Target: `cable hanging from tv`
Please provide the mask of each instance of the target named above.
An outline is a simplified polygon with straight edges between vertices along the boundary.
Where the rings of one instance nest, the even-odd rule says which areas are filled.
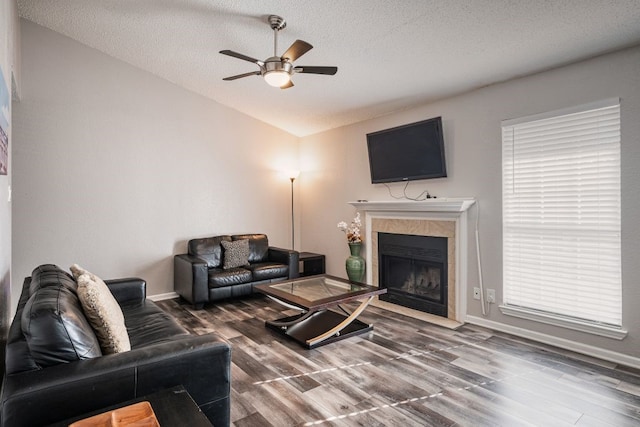
[[[387,183],[383,183],[386,187],[391,197],[395,199],[403,199],[415,201],[423,201],[429,199],[436,198],[436,196],[432,196],[427,190],[422,191],[418,196],[412,197],[407,195],[407,191],[408,185],[410,181],[406,181],[405,185],[403,189],[403,193],[401,196],[397,196],[392,193],[391,187]]]

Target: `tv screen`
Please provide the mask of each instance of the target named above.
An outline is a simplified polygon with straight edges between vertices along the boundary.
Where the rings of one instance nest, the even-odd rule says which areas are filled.
[[[381,183],[447,177],[446,169],[441,117],[434,118],[389,129],[367,134],[367,140],[371,177],[372,183]]]

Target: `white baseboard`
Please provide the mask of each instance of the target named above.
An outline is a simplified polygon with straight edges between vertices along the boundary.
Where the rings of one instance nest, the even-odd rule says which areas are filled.
[[[492,321],[479,317],[466,315],[466,322],[498,331],[529,339],[579,353],[623,365],[635,368],[640,369],[640,358],[633,357],[625,354],[615,352],[598,347],[588,345],[529,330]]]
[[[147,298],[153,301],[159,301],[171,299],[179,297],[179,295],[175,292],[170,292],[168,293],[158,294],[150,296],[147,296]]]

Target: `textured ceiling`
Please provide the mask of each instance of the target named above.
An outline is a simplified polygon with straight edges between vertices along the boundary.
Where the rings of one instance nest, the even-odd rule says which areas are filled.
[[[382,115],[493,83],[541,71],[640,43],[640,0],[330,0],[241,0],[18,0],[19,13],[23,17],[216,101],[299,136],[303,136]],[[271,13],[286,18],[287,26],[279,35],[279,55],[297,38],[311,43],[315,48],[296,61],[296,65],[336,65],[339,70],[335,76],[300,74],[294,76],[295,87],[285,90],[270,87],[260,77],[254,76],[230,82],[221,81],[223,77],[258,70],[254,64],[219,54],[219,50],[228,49],[259,59],[265,59],[273,54],[273,33],[266,20]]]

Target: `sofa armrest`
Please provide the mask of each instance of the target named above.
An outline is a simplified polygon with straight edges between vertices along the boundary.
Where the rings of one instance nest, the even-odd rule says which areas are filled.
[[[208,284],[208,269],[206,261],[196,256],[188,254],[174,255],[174,291],[197,308],[201,308],[205,303],[209,301]]]
[[[288,265],[289,275],[288,279],[294,279],[299,277],[299,252],[292,250],[275,247],[270,246],[268,250],[268,257],[269,261],[277,262],[282,263]]]
[[[2,393],[2,425],[45,425],[77,416],[181,384],[215,425],[229,425],[230,372],[231,348],[227,342],[212,334],[199,336],[183,336],[169,341],[131,350],[127,352],[53,366],[42,370],[23,372],[5,376]]]
[[[146,298],[146,284],[145,280],[138,278],[120,278],[122,279],[105,280],[105,282],[119,304],[134,302],[142,303]]]

